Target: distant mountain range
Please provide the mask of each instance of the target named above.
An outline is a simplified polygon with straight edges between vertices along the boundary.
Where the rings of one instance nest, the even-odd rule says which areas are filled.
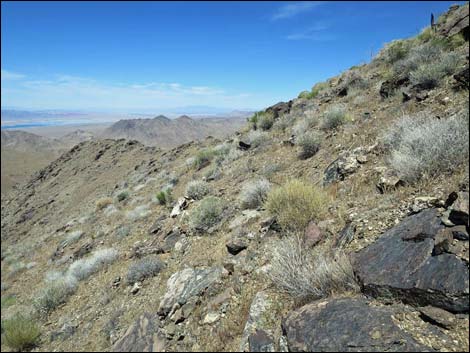
[[[100,138],[122,138],[136,140],[144,144],[151,146],[157,146],[165,148],[172,147],[191,141],[202,139],[210,135],[215,137],[222,138],[228,136],[236,131],[246,123],[246,116],[238,116],[229,118],[225,117],[206,117],[197,119],[193,119],[186,115],[181,116],[175,119],[170,119],[163,114],[151,119],[127,119],[118,121],[102,132]]]

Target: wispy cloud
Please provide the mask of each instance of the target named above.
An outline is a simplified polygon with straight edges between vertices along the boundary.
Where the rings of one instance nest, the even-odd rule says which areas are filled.
[[[1,69],[1,80],[15,80],[20,79],[25,77],[25,75]]]
[[[271,20],[278,20],[291,18],[303,13],[310,11],[315,8],[324,3],[324,1],[305,1],[301,2],[294,2],[284,5],[277,9],[277,11],[271,16]]]
[[[260,98],[246,92],[233,93],[217,87],[197,85],[185,85],[181,83],[150,82],[142,83],[110,83],[88,78],[65,75],[57,75],[51,78],[43,79],[33,79],[23,76],[13,81],[5,82],[2,86],[2,105],[9,106],[21,106],[26,103],[34,109],[56,109],[69,108],[92,109],[97,107],[108,109],[159,109],[193,105],[215,105],[228,108],[239,107],[248,107],[256,102],[256,106],[265,103],[256,101]]]
[[[331,33],[327,31],[330,27],[323,23],[317,23],[317,24],[306,29],[302,31],[290,34],[285,37],[285,39],[290,40],[303,40],[324,41],[330,41],[336,39]]]

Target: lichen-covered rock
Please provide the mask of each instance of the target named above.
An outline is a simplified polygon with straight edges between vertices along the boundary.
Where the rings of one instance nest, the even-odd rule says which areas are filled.
[[[376,297],[388,299],[396,298],[406,303],[417,306],[431,305],[453,312],[467,312],[469,308],[469,273],[468,266],[457,256],[442,252],[442,241],[437,238],[438,233],[443,229],[437,209],[426,209],[419,213],[408,217],[399,224],[386,232],[374,243],[356,254],[354,262],[354,269],[361,283],[366,294]]]
[[[154,315],[145,312],[141,317],[138,318],[136,322],[129,327],[125,333],[112,347],[111,351],[116,352],[162,352],[165,348],[165,336],[160,330],[158,324],[158,318]]]
[[[192,297],[200,295],[205,290],[221,278],[223,267],[213,267],[211,268],[199,269],[187,268],[172,275],[167,282],[167,290],[160,303],[158,313],[163,316],[171,315],[176,308],[182,306]]]
[[[394,323],[392,316],[399,310],[389,306],[372,306],[365,298],[345,298],[309,304],[289,314],[282,324],[282,328],[290,351],[301,352],[381,352],[391,351],[396,352],[427,351],[433,350],[418,343],[412,336],[401,329]]]

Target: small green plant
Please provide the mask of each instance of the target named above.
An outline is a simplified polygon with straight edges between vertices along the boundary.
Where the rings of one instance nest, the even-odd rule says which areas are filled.
[[[194,180],[190,182],[189,182],[186,188],[186,195],[190,198],[195,200],[199,200],[209,193],[210,190],[208,185],[207,182],[199,180]]]
[[[308,99],[312,98],[311,96],[311,92],[307,91],[303,91],[299,93],[298,98]]]
[[[120,192],[117,196],[118,203],[119,202],[121,202],[125,200],[129,197],[129,192],[127,191],[124,191]]]
[[[200,202],[191,212],[189,215],[188,224],[190,229],[198,232],[202,232],[207,230],[219,222],[224,208],[224,204],[222,200],[213,196],[209,196],[200,201]]]
[[[320,83],[316,83],[312,88],[311,93],[309,98],[315,98],[321,92],[328,88],[329,86],[327,82],[318,82]]]
[[[347,118],[346,113],[344,108],[340,106],[333,106],[328,110],[324,113],[323,118],[322,125],[321,127],[326,130],[335,129],[344,124],[347,120]]]
[[[11,348],[20,351],[30,348],[34,347],[38,340],[40,335],[40,331],[38,325],[31,319],[20,314],[16,314],[15,316],[11,318],[4,321],[2,325],[4,331],[3,338],[4,342]]]
[[[296,144],[300,147],[299,158],[302,159],[307,159],[313,156],[317,153],[320,148],[320,135],[315,132],[305,132],[299,136],[296,140]]]
[[[328,199],[324,191],[311,184],[298,180],[291,180],[284,184],[284,185],[273,190],[269,194],[266,203],[266,208],[277,220],[283,229],[293,231],[303,231],[310,221],[317,221],[325,214],[328,204]]]
[[[203,168],[208,165],[215,155],[216,154],[214,150],[210,148],[204,148],[206,149],[202,149],[195,155],[193,163],[193,167],[197,170],[199,170]]]
[[[165,264],[156,258],[150,257],[146,257],[132,264],[129,268],[127,273],[126,280],[128,284],[134,284],[135,282],[142,281],[147,278],[155,276],[164,268]]]
[[[274,117],[272,113],[268,112],[264,112],[259,115],[258,120],[257,126],[261,128],[261,129],[265,131],[270,129],[273,126],[274,122]]]
[[[2,296],[1,299],[1,309],[5,309],[14,304],[16,300],[16,299],[14,296],[10,295],[8,296]]]
[[[156,196],[157,200],[160,205],[170,205],[173,200],[172,193],[172,189],[170,188],[164,188],[156,194]]]
[[[405,58],[408,54],[411,48],[411,42],[406,40],[395,40],[388,44],[386,48],[385,57],[386,61],[391,64]]]

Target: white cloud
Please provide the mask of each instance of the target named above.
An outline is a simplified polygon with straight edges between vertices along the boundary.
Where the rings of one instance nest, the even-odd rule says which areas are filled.
[[[291,34],[284,37],[289,40],[305,40],[324,41],[328,41],[333,40],[336,38],[328,32],[324,32],[330,27],[322,23],[317,23],[317,24],[303,31]]]
[[[112,110],[149,109],[164,109],[185,106],[199,105],[215,106],[228,108],[249,107],[260,107],[271,103],[268,98],[244,92],[232,93],[217,87],[205,86],[193,86],[172,82],[168,83],[160,82],[134,83],[130,84],[102,82],[94,79],[67,75],[58,75],[52,78],[44,79],[27,79],[5,82],[2,86],[2,106],[22,106],[27,105],[34,109],[108,109]]]
[[[1,79],[2,81],[7,80],[16,80],[21,79],[25,77],[25,75],[1,69]]]
[[[277,20],[291,18],[298,15],[309,11],[315,8],[324,3],[324,1],[304,1],[300,2],[295,2],[284,5],[277,9],[277,10],[271,17],[272,20]]]

